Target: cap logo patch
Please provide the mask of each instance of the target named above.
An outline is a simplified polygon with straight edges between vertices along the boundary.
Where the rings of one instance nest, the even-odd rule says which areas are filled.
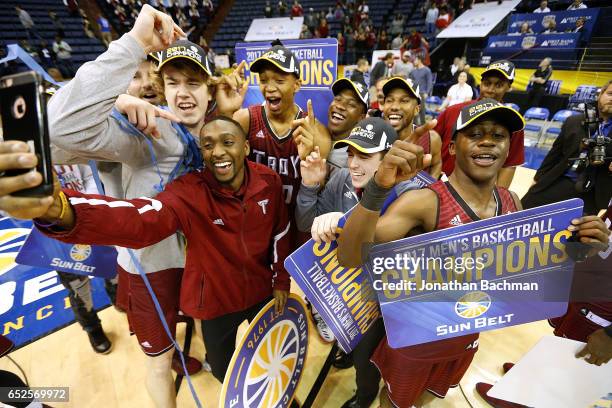
[[[278,50],[277,52],[270,52],[265,55],[268,58],[284,62],[286,61],[286,57],[283,52],[281,54],[282,50]]]
[[[375,136],[375,132],[372,131],[373,127],[371,124],[367,124],[366,128],[359,127],[355,127],[349,136],[354,137],[352,136],[357,137],[373,140]]]
[[[468,113],[470,117],[474,116],[484,111],[490,110],[491,109],[496,106],[500,106],[498,105],[500,104],[489,102],[485,103],[481,103],[469,108],[469,109]]]
[[[184,46],[174,46],[176,47],[171,47],[166,50],[166,59],[176,56],[185,56],[196,60],[201,63],[202,61],[202,56],[198,53],[196,48],[192,46],[188,48]]]
[[[489,65],[488,69],[500,69],[504,71],[509,71],[510,69],[510,67],[508,63],[507,62],[503,62],[501,63],[496,63]]]

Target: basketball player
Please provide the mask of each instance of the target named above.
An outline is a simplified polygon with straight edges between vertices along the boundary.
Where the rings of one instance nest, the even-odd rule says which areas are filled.
[[[439,181],[424,189],[405,192],[391,205],[383,217],[379,217],[380,209],[390,189],[400,181],[411,177],[425,164],[422,147],[398,140],[384,158],[376,174],[367,185],[360,203],[349,218],[339,239],[338,258],[342,266],[355,267],[362,263],[362,244],[370,242],[387,242],[403,238],[412,230],[419,227],[426,232],[452,227],[451,219],[459,215],[463,224],[520,210],[520,202],[515,194],[495,185],[497,174],[508,156],[511,134],[523,128],[525,122],[518,113],[491,99],[483,99],[463,108],[449,149],[451,154],[456,157],[456,167],[448,182]],[[381,395],[381,407],[406,407],[423,403],[425,390],[443,398],[450,387],[457,385],[469,366],[477,349],[478,333],[453,338],[397,349],[390,348],[385,339],[380,343],[372,359],[379,369],[386,385]],[[582,241],[607,242],[606,226],[598,217],[583,217],[571,222],[580,232]]]
[[[305,239],[299,236],[299,232],[295,226],[294,217],[296,199],[300,184],[300,159],[304,159],[317,145],[323,157],[327,157],[331,146],[330,136],[326,128],[316,120],[312,108],[312,104],[309,100],[306,114],[293,100],[301,85],[299,62],[290,50],[279,43],[275,45],[250,65],[250,72],[259,74],[259,88],[265,100],[264,105],[253,105],[245,109],[241,109],[235,113],[234,119],[239,122],[248,136],[251,149],[249,159],[255,162],[264,164],[276,171],[281,177],[292,223],[290,234],[293,248],[297,248]]]
[[[394,128],[398,133],[400,139],[415,144],[419,145],[423,148],[424,154],[431,154],[432,158],[431,165],[425,169],[428,173],[436,179],[440,177],[442,168],[441,153],[441,139],[439,134],[433,130],[421,134],[414,132],[415,128],[413,122],[415,118],[420,110],[420,96],[412,87],[409,81],[400,77],[393,77],[385,82],[382,88],[384,96],[383,112],[385,118]],[[425,126],[431,126],[430,123]]]
[[[206,53],[194,43],[174,40],[185,34],[173,22],[171,17],[144,5],[131,31],[112,43],[105,53],[81,67],[73,80],[59,90],[49,103],[49,125],[52,142],[58,148],[80,158],[122,163],[122,190],[126,198],[155,196],[173,179],[188,171],[202,167],[197,137],[204,124],[212,89],[209,86],[211,75]],[[171,372],[173,353],[167,352],[174,347],[162,325],[145,284],[127,250],[120,248],[118,257],[121,301],[124,287],[129,295],[128,320],[147,358],[146,388],[157,407],[175,407],[176,399]],[[170,330],[174,336],[179,306],[182,270],[185,264],[185,241],[178,233],[154,245],[135,252],[137,261],[142,267],[160,303]],[[133,95],[124,94],[142,63],[152,51],[160,61],[159,74],[169,112]],[[241,106],[245,90],[236,72],[217,86],[215,95],[220,111],[230,115]],[[198,361],[187,359],[188,371],[192,372],[201,367]],[[66,163],[61,157],[55,157],[59,162]]]

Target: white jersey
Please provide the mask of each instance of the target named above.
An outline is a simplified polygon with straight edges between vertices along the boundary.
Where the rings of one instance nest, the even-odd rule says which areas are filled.
[[[55,165],[54,168],[59,177],[60,183],[63,188],[71,189],[86,194],[100,194],[95,183],[92,171],[90,167],[91,166],[79,164],[80,165]]]

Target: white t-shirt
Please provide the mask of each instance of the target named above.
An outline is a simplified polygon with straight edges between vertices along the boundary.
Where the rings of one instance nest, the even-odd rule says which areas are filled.
[[[542,10],[539,6],[538,8],[533,11],[533,13],[549,13],[551,11],[550,8],[547,7]]]
[[[583,3],[579,4],[581,5],[575,6],[573,4],[569,6],[567,10],[572,10],[585,9],[588,7]]]
[[[473,91],[471,87],[466,83],[461,85],[459,84],[452,85],[447,94],[448,106],[450,106],[461,103],[465,102],[473,97]]]

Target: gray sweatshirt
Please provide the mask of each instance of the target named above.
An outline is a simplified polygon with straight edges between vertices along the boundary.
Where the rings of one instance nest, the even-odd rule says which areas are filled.
[[[346,212],[356,205],[359,201],[352,184],[349,169],[345,168],[335,169],[331,177],[323,190],[319,192],[320,185],[309,187],[302,184],[298,192],[296,208],[296,222],[299,230],[305,232],[310,232],[314,219],[318,216],[331,212]]]
[[[133,134],[120,122],[110,116],[117,97],[125,92],[139,65],[146,57],[144,50],[132,37],[127,34],[110,44],[109,49],[95,60],[86,63],[77,72],[75,77],[52,97],[48,104],[49,127],[52,142],[55,146],[53,159],[60,164],[87,159],[121,163],[123,198],[154,197],[157,193],[153,186],[160,181],[144,137]],[[147,273],[173,268],[184,268],[185,241],[177,233],[152,246],[134,252]],[[182,157],[185,148],[170,121],[157,117],[158,128],[163,138],[157,140],[153,139],[153,148],[164,183]],[[126,250],[119,247],[118,264],[130,273],[138,273]]]

